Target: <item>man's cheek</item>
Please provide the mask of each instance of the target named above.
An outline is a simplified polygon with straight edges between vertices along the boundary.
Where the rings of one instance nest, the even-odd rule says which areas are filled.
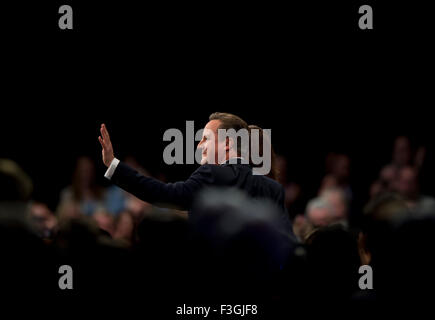
[[[214,164],[215,162],[214,155],[212,153],[208,152],[207,153],[207,163],[210,164]]]
[[[208,149],[207,150],[207,160],[209,164],[216,164],[216,162],[214,148]]]

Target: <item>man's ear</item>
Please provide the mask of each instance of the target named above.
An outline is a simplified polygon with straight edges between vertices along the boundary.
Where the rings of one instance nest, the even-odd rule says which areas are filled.
[[[233,139],[232,139],[229,137],[225,138],[227,139],[225,149],[227,151],[231,150],[233,147],[234,143]]]

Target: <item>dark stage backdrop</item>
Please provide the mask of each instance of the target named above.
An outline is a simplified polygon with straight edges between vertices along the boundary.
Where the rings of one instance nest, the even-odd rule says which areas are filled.
[[[64,3],[33,1],[24,9],[13,3],[1,11],[6,30],[2,87],[0,156],[15,159],[33,178],[37,193],[55,204],[60,189],[69,183],[75,160],[79,155],[89,155],[95,159],[100,177],[104,173],[97,136],[100,123],[105,121],[111,133],[116,153],[120,158],[132,154],[153,173],[163,172],[169,181],[187,178],[196,165],[165,166],[161,155],[167,143],[162,141],[163,133],[168,128],[185,129],[185,120],[195,120],[196,129],[205,124],[210,113],[220,111],[236,113],[250,122],[272,130],[274,148],[289,159],[289,177],[299,182],[310,192],[314,193],[324,172],[324,158],[328,151],[346,152],[352,157],[352,180],[362,197],[366,197],[369,184],[376,176],[380,168],[390,160],[393,138],[399,134],[410,135],[416,145],[428,145],[430,161],[434,145],[430,113],[433,106],[433,50],[430,46],[430,15],[424,10],[415,16],[417,6],[409,8],[406,3],[369,1],[375,12],[375,29],[365,33],[357,28],[359,1],[320,2],[302,1],[284,6],[250,3],[202,3],[149,5],[112,1],[68,1],[74,8],[75,29],[68,33],[57,29],[57,8]],[[430,177],[424,187],[434,195]]]

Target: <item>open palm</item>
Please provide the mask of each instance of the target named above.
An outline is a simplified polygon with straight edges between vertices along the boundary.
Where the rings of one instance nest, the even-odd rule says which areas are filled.
[[[102,147],[102,158],[104,163],[108,168],[114,158],[113,148],[111,143],[109,134],[105,125],[106,124],[102,124],[100,130],[101,134],[102,135],[98,137],[98,139]]]

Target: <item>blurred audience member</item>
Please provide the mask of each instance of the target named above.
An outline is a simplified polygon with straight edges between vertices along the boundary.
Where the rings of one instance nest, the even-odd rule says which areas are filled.
[[[52,265],[51,255],[41,238],[36,235],[29,220],[29,203],[33,188],[33,184],[30,178],[14,161],[7,159],[0,159],[0,250],[1,254],[0,273],[0,279],[3,305],[8,305],[9,299],[17,301],[32,301],[37,294],[45,293],[46,284],[54,278],[50,273]]]
[[[75,201],[71,199],[67,200],[61,201],[56,211],[57,211],[57,216],[59,221],[62,221],[71,219],[75,219],[80,217],[84,214],[81,212],[79,204]]]
[[[308,203],[305,211],[305,215],[298,215],[293,222],[293,229],[296,235],[301,241],[305,241],[310,234],[315,230],[319,228],[328,226],[332,224],[339,223],[346,227],[347,227],[347,201],[344,192],[338,188],[325,189],[320,197],[312,199]]]
[[[417,172],[414,167],[406,166],[401,168],[398,172],[397,178],[393,187],[396,192],[404,198],[407,204],[411,211],[415,214],[435,214],[435,198],[427,196],[420,194],[419,184],[418,179]]]
[[[105,197],[105,201],[104,201],[107,211],[114,216],[116,216],[120,214],[125,208],[126,204],[126,200],[127,194],[120,188],[114,185],[110,185],[106,190]]]
[[[313,225],[309,223],[307,218],[305,215],[299,214],[298,213],[293,220],[293,232],[298,240],[298,241],[303,242],[305,241],[308,236],[314,229]]]
[[[110,214],[103,208],[98,208],[95,212],[92,217],[96,222],[99,228],[102,230],[106,231],[112,238],[115,232],[115,222],[114,217]]]
[[[283,156],[277,154],[275,161],[276,170],[278,173],[278,177],[277,181],[282,184],[285,190],[285,205],[287,209],[291,219],[293,219],[299,214],[303,214],[305,204],[302,198],[302,191],[301,186],[297,183],[293,181],[288,181],[288,164],[287,159]]]
[[[372,183],[369,190],[370,198],[373,198],[380,194],[393,191],[397,182],[399,172],[403,167],[412,165],[412,153],[411,144],[409,138],[405,136],[398,136],[394,142],[391,163],[383,167],[380,172],[378,179]],[[424,158],[425,154],[422,149],[418,154],[416,158],[416,163],[418,166],[422,165]]]
[[[304,242],[311,233],[317,228],[328,225],[333,222],[335,215],[332,206],[322,198],[316,198],[309,201],[306,208],[305,215],[299,215],[294,219],[293,226],[293,231],[300,241]]]
[[[351,187],[350,186],[350,159],[348,155],[339,153],[329,153],[326,158],[326,174],[322,180],[319,190],[320,195],[325,189],[336,188],[341,188],[345,193],[348,200],[351,201],[353,196]]]
[[[88,157],[83,156],[83,157],[78,158],[75,170],[74,169],[72,185],[68,187],[61,192],[60,203],[74,201],[79,204],[80,210],[83,214],[90,216],[94,213],[97,208],[104,206],[103,197],[104,199],[104,191],[101,187],[97,185],[96,179],[94,162]]]
[[[424,146],[420,146],[415,153],[414,160],[414,166],[418,174],[419,174],[425,162],[427,152],[427,148]]]
[[[347,221],[349,208],[349,200],[346,193],[343,189],[339,188],[330,188],[322,191],[320,197],[323,199],[332,207],[334,215],[333,219],[334,223],[339,221],[344,223]]]
[[[129,245],[133,243],[134,238],[133,240],[135,229],[135,223],[134,219],[129,211],[124,211],[120,214],[119,214],[115,222],[115,229],[113,234],[113,238],[125,241]]]
[[[392,161],[391,166],[395,167],[396,170],[408,165],[410,165],[412,159],[412,155],[411,144],[409,138],[405,136],[398,136],[395,140],[393,150]]]
[[[0,219],[16,220],[25,223],[28,209],[28,202],[32,194],[33,188],[33,184],[29,176],[13,161],[9,159],[0,159]]]
[[[51,239],[56,231],[57,225],[57,219],[53,212],[52,212],[45,203],[35,202],[31,204],[29,212],[30,218],[30,222],[34,229],[41,238],[46,239]]]
[[[324,198],[315,198],[308,203],[307,208],[306,215],[309,222],[315,227],[321,227],[326,226],[330,224],[335,221],[336,215],[333,208],[331,204],[327,202]]]
[[[131,215],[135,222],[136,223],[140,222],[141,219],[152,211],[153,206],[149,203],[139,199],[131,194],[127,194],[126,197],[126,204],[125,209],[130,212]]]
[[[326,174],[321,181],[321,183],[318,194],[319,193],[320,195],[325,189],[334,188],[338,187],[339,185],[337,178],[334,175],[330,174]]]

